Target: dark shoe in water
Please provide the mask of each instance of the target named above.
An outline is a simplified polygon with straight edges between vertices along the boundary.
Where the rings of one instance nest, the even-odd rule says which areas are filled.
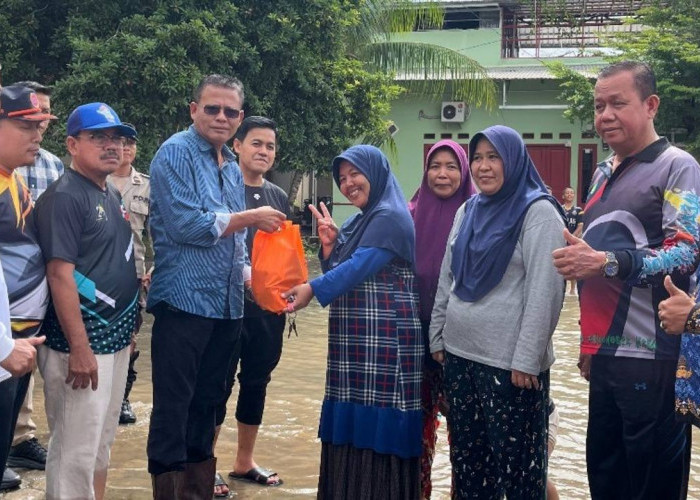
[[[21,479],[19,475],[14,471],[7,466],[4,471],[2,479],[0,483],[0,491],[4,491],[14,489],[19,487],[21,483]]]
[[[132,409],[132,408],[128,399],[122,401],[120,414],[119,419],[119,424],[123,425],[126,424],[132,424],[136,422],[136,416]]]
[[[32,438],[17,445],[10,448],[6,466],[12,467],[38,470],[45,470],[47,451],[39,442],[37,438]]]

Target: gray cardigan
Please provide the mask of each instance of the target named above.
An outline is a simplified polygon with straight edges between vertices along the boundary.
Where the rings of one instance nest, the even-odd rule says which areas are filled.
[[[551,337],[558,321],[563,301],[564,281],[553,266],[552,251],[565,245],[563,234],[564,224],[561,215],[548,200],[539,200],[531,205],[525,217],[517,245],[501,282],[478,302],[464,302],[453,293],[453,277],[451,272],[452,244],[464,216],[463,207],[457,211],[442,264],[438,288],[430,326],[430,352],[445,350],[451,354],[487,365],[507,370],[516,370],[535,375],[546,370],[555,362]]]

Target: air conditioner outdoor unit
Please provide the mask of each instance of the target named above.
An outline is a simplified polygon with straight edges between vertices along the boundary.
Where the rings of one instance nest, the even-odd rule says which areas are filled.
[[[464,101],[448,101],[442,102],[441,115],[441,121],[451,123],[462,123],[469,117],[469,108]]]

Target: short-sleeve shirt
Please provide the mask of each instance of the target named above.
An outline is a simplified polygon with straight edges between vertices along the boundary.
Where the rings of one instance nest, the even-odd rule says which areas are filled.
[[[577,227],[582,221],[582,211],[581,207],[573,205],[571,209],[567,210],[564,208],[566,226],[570,233],[574,233]]]
[[[246,209],[253,209],[265,206],[269,206],[284,213],[289,219],[290,211],[288,197],[284,190],[273,183],[265,180],[261,186],[253,186],[245,185]],[[244,317],[259,316],[270,313],[262,309],[246,294],[244,308]],[[248,253],[252,261],[252,254],[253,240],[257,230],[257,226],[251,226],[247,228],[246,241]]]
[[[111,354],[129,346],[137,312],[138,286],[135,269],[132,234],[126,213],[117,189],[109,183],[104,190],[74,170],[68,168],[64,175],[44,192],[35,205],[35,214],[40,244],[47,262],[57,258],[75,265],[74,275],[80,300],[81,313],[91,347],[95,354]],[[66,352],[70,350],[52,302],[47,313],[43,330],[47,338],[46,345],[55,350]]]

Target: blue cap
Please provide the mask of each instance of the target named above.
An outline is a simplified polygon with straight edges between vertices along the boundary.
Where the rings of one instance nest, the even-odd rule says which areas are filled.
[[[110,128],[116,128],[119,133],[126,137],[136,137],[136,129],[122,123],[115,111],[105,103],[96,102],[82,105],[74,109],[70,115],[67,122],[67,134],[74,137],[84,130],[94,130]]]

